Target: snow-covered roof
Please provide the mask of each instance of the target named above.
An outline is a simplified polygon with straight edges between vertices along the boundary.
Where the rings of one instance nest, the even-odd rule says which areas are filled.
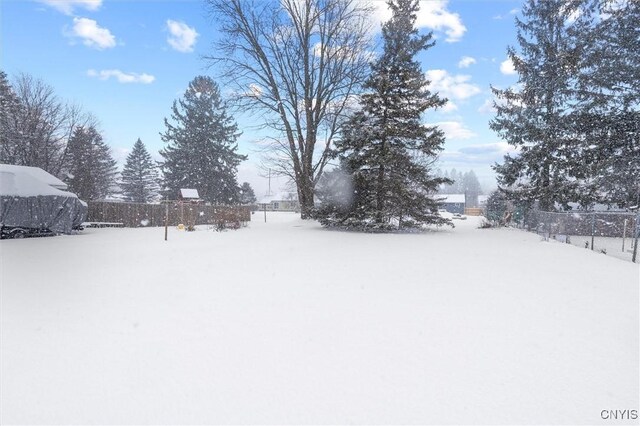
[[[200,199],[197,189],[180,189],[181,197],[185,199]]]
[[[60,190],[66,190],[69,186],[61,180],[40,168],[36,167],[23,166],[4,164],[0,164],[0,172],[14,172],[19,171],[28,174],[34,178],[52,187],[56,188]]]
[[[465,194],[436,194],[436,198],[441,199],[439,202],[442,203],[465,203]]]
[[[73,197],[78,198],[75,194],[57,189],[36,178],[29,173],[18,169],[11,171],[0,169],[0,196],[7,196],[29,197],[38,196],[45,196],[49,195],[58,196]]]

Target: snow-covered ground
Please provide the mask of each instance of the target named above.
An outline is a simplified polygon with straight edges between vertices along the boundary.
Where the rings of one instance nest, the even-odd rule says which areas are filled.
[[[615,257],[627,261],[632,261],[633,248],[634,244],[634,239],[630,237],[624,238],[606,237],[596,236],[594,239],[594,251]],[[570,236],[569,241],[573,245],[584,249],[586,246],[591,247],[591,236]],[[623,248],[623,241],[624,243],[624,251]]]
[[[478,230],[476,218],[456,222],[457,228],[418,234],[376,235],[327,231],[292,214],[270,213],[266,224],[258,212],[248,228],[219,233],[202,228],[191,234],[170,229],[168,242],[163,241],[163,229],[88,229],[78,236],[0,241],[1,268],[0,423],[149,424],[276,423],[618,424],[639,422],[602,420],[603,410],[637,410],[639,394],[639,266],[567,244],[541,241],[540,236],[512,229]]]

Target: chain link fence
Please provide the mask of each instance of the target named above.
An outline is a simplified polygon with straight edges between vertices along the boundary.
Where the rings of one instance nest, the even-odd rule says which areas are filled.
[[[536,210],[528,210],[519,215],[517,222],[518,226],[530,231],[537,233],[547,240],[552,239],[629,261],[640,262],[637,244],[640,231],[639,215],[631,212],[548,212]]]

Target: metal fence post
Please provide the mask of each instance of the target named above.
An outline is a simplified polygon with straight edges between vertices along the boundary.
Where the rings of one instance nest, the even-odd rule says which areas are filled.
[[[635,239],[633,253],[632,258],[632,262],[636,262],[638,247],[638,242],[640,235],[640,212],[636,217],[636,221],[635,226],[636,224],[635,235]]]
[[[591,236],[591,249],[593,252],[594,248],[594,243],[595,225],[595,220],[596,214],[594,213],[592,213],[592,217]]]

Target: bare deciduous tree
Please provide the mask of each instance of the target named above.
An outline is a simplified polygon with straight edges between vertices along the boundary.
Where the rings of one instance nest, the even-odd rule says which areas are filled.
[[[274,2],[254,0],[207,0],[208,11],[225,36],[215,44],[215,52],[204,58],[212,65],[223,65],[222,79],[234,90],[239,105],[261,115],[264,125],[278,132],[268,139],[269,166],[275,172],[289,177],[296,183],[302,218],[309,218],[313,206],[314,188],[330,158],[332,140],[338,131],[345,112],[367,74],[370,56],[371,24],[370,15],[371,9],[359,0],[283,0]]]
[[[14,80],[12,87],[13,95],[16,100],[16,106],[7,111],[6,124],[2,130],[6,132],[0,152],[0,161],[12,164],[39,167],[57,176],[62,177],[68,165],[67,143],[74,131],[79,126],[95,125],[96,120],[92,115],[82,111],[80,107],[61,101],[56,95],[52,87],[44,82],[28,74],[19,74]]]

